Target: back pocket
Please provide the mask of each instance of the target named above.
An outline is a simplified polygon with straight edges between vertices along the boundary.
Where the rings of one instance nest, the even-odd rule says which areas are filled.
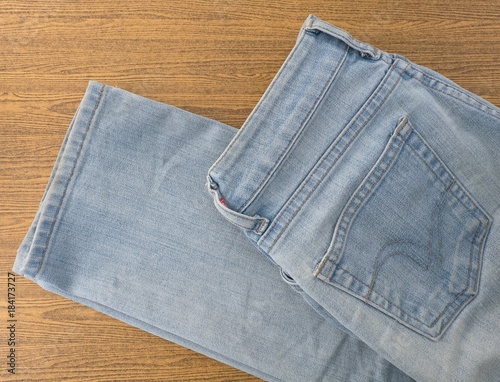
[[[419,333],[434,340],[438,339],[465,305],[472,300],[478,291],[483,246],[490,226],[490,219],[406,118],[401,120],[380,157],[345,206],[336,225],[330,246],[316,272],[317,277],[330,284],[339,288],[364,301]]]

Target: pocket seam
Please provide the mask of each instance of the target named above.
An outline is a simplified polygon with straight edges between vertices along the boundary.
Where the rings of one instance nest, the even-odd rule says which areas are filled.
[[[343,290],[370,305],[414,331],[434,341],[438,340],[459,313],[478,293],[484,247],[491,223],[491,217],[484,211],[437,154],[427,143],[425,139],[417,132],[407,117],[403,117],[375,163],[346,204],[339,218],[330,244],[323,258],[315,270],[314,275],[324,281]],[[423,162],[432,175],[443,185],[442,193],[451,197],[462,205],[468,217],[477,224],[473,237],[466,242],[468,250],[460,255],[465,261],[464,254],[468,257],[467,272],[460,291],[454,294],[449,293],[450,301],[443,307],[433,311],[438,314],[430,323],[426,323],[409,313],[402,307],[390,301],[372,287],[377,278],[377,261],[375,264],[370,285],[365,282],[340,265],[341,260],[344,256],[350,230],[357,217],[358,213],[374,193],[393,166],[406,144],[416,158],[414,159]],[[343,274],[352,280],[341,279]],[[336,279],[332,280],[336,271],[339,271]],[[423,151],[427,151],[429,157],[425,157]],[[420,151],[418,145],[423,145]],[[415,134],[413,141],[411,134]]]
[[[432,323],[428,324],[420,320],[404,310],[401,306],[390,301],[382,295],[373,290],[371,285],[365,283],[347,270],[339,265],[340,257],[336,261],[332,261],[334,270],[340,270],[350,276],[354,280],[369,289],[368,293],[364,297],[359,293],[358,293],[338,282],[331,281],[355,297],[363,297],[363,301],[381,308],[385,311],[392,317],[398,319],[398,317],[389,310],[369,299],[372,294],[385,301],[388,305],[397,309],[402,313],[414,320],[420,323],[427,328],[432,328],[446,312],[449,307],[454,304],[456,300],[466,292],[470,288],[471,284],[470,272],[472,268],[473,254],[471,253],[476,245],[478,245],[478,235],[483,227],[483,222],[478,220],[479,224],[474,234],[469,254],[469,262],[467,284],[461,291],[456,294],[451,302],[447,304],[441,313],[436,317]],[[321,274],[317,277],[330,283],[330,279],[333,274],[333,270],[332,273],[327,276]],[[474,298],[477,294],[476,290],[469,298]],[[415,330],[421,333],[416,327]],[[403,320],[402,324],[406,324]],[[427,336],[426,334],[422,333],[423,335]]]
[[[444,163],[433,149],[429,146],[424,138],[414,128],[410,121],[407,122],[411,127],[412,133],[416,135],[418,139],[433,156],[439,160],[439,164],[451,179],[449,184],[445,183],[442,178],[435,169],[432,168],[425,159],[418,151],[411,142],[407,142],[409,147],[421,160],[444,186],[449,187],[452,194],[473,216],[481,222],[481,220],[477,216],[477,211],[480,211],[488,221],[492,218],[488,216],[477,203],[449,168]],[[474,210],[463,201],[463,197],[466,197],[470,203],[474,206]],[[456,184],[456,190],[450,189]]]
[[[438,340],[452,320],[450,319],[446,326],[434,336],[424,332],[402,319],[391,311],[389,307],[395,308],[400,312],[415,321],[430,329],[444,316],[449,307],[455,303],[467,290],[470,286],[470,278],[467,287],[455,295],[453,300],[449,303],[430,325],[427,324],[418,319],[407,312],[398,305],[391,302],[375,291],[371,291],[369,295],[374,295],[388,303],[388,309],[368,298],[362,298],[362,301],[378,309],[382,309],[381,313],[385,314],[395,319],[403,325],[428,338],[435,341]],[[316,277],[330,284],[335,285],[347,293],[356,298],[360,299],[361,295],[357,293],[350,288],[345,286],[339,282],[331,281],[330,277],[326,277],[320,274]],[[344,268],[338,266],[334,269],[338,269],[352,277],[355,281],[369,289],[369,286]],[[462,304],[476,296],[478,292],[475,292],[465,300]],[[481,227],[478,227],[477,232],[479,232]]]
[[[357,213],[373,193],[390,169],[399,155],[406,142],[407,137],[412,131],[412,127],[408,123],[408,117],[403,117],[398,124],[390,141],[386,144],[386,148],[371,169],[368,174],[362,182],[357,188],[354,195],[359,195],[362,191],[367,193],[361,200],[356,202],[355,210],[350,217],[345,218],[347,211],[352,204],[350,199],[347,203],[346,207],[342,212],[339,218],[339,230],[342,223],[347,219],[346,228],[342,229],[343,233],[343,237],[341,241],[339,252],[343,253],[343,249],[345,246],[345,239],[348,235],[349,227],[356,217]],[[324,258],[331,257],[335,251],[335,244],[338,240],[338,231],[336,228],[331,243]],[[384,162],[387,165],[383,172],[371,187],[367,185],[371,178]],[[330,266],[326,271],[328,278],[332,277],[336,267],[332,266],[336,262],[332,262]],[[408,124],[410,128],[405,129],[404,133],[401,132]],[[394,148],[396,152],[389,153]],[[392,157],[387,157],[388,153]],[[341,257],[336,260],[340,261]],[[388,163],[386,159],[389,159]]]
[[[290,223],[299,212],[330,171],[349,148],[388,97],[398,85],[401,79],[400,73],[398,73],[396,63],[394,63],[390,68],[374,91],[365,102],[360,109],[342,130],[308,174],[305,179],[273,220],[266,232],[265,231],[258,243],[260,245],[265,244],[268,252],[272,250],[288,227]],[[279,225],[279,232],[274,238],[269,234]],[[290,214],[289,208],[295,204],[297,205]],[[287,214],[291,216],[286,217],[285,222],[280,222]],[[269,236],[270,238],[269,243],[265,243]],[[303,198],[297,202],[299,197]],[[306,195],[302,197],[303,192]]]

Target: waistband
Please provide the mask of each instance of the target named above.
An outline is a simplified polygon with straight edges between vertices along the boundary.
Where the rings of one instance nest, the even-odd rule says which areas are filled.
[[[264,250],[269,247],[279,234],[281,220],[288,214],[288,219],[292,218],[295,210],[322,176],[321,159],[327,152],[333,140],[339,140],[334,147],[340,157],[355,137],[364,127],[398,85],[403,77],[412,77],[424,88],[432,88],[452,98],[465,103],[482,112],[500,118],[499,109],[477,96],[461,88],[445,77],[427,68],[414,64],[404,57],[386,52],[357,40],[345,31],[310,15],[303,24],[295,46],[265,93],[238,133],[209,171],[207,179],[208,188],[214,197],[215,205],[228,220],[249,232]],[[332,121],[318,121],[317,110],[322,103],[322,108],[331,107],[339,109]],[[280,179],[280,168],[288,166],[287,173],[293,172],[295,163],[299,163],[294,179]],[[322,130],[317,126],[327,126],[331,124],[344,127],[348,124],[352,124],[344,135],[339,138],[340,129],[328,128]],[[294,148],[299,142],[309,153],[301,158],[294,157]],[[272,182],[282,185],[269,189]],[[265,201],[260,197],[267,190]]]

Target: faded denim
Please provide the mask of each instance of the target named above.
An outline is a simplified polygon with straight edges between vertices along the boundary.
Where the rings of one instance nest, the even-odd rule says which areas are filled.
[[[496,381],[500,372],[500,307],[498,214],[500,202],[500,109],[431,70],[357,40],[345,32],[312,16],[305,21],[296,45],[261,100],[239,131],[214,121],[108,86],[91,81],[66,137],[33,225],[21,246],[13,269],[47,289],[268,380],[297,381],[329,380],[350,381]]]
[[[500,199],[500,109],[433,71],[354,39],[346,32],[311,16],[305,22],[295,47],[273,82],[242,128],[210,170],[207,185],[220,213],[242,229],[253,243],[280,267],[299,288],[350,332],[417,381],[495,381],[500,379],[500,240],[498,223]]]
[[[69,129],[35,219],[19,251],[14,270],[49,290],[267,380],[280,381],[407,381],[411,380],[359,340],[344,333],[314,311],[281,277],[280,269],[265,259],[237,228],[226,222],[215,209],[204,187],[207,170],[234,136],[237,130],[221,123],[96,82],[91,82]]]

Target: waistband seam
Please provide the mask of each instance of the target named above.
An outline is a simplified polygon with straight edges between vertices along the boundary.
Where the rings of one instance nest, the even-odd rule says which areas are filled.
[[[381,101],[373,111],[369,112],[367,119],[357,133],[348,143],[337,159],[332,162],[316,182],[312,188],[306,191],[307,186],[313,178],[326,162],[340,141],[335,144],[333,143],[314,166],[297,190],[293,194],[276,217],[272,221],[257,243],[266,249],[269,254],[274,246],[279,240],[290,224],[326,176],[328,175],[329,171],[342,156],[366,125],[377,112],[388,97],[394,90],[400,82],[403,74],[410,64],[409,62],[397,59],[384,79],[383,83],[363,106],[355,117],[346,126],[339,139],[344,138],[358,120],[369,110],[369,106],[373,103],[376,96],[385,86],[390,77],[396,75],[399,77],[389,90]],[[279,225],[279,221],[283,218],[293,203],[303,192],[308,192],[305,197],[301,200],[290,216],[281,228],[274,239],[269,237],[275,227]],[[267,245],[265,244],[269,239],[270,241]],[[398,67],[398,72],[395,71]]]
[[[313,105],[301,123],[299,127],[282,152],[264,179],[260,183],[244,203],[239,212],[244,212],[251,204],[276,172],[280,165],[297,141],[309,122],[323,99],[335,80],[340,69],[343,65],[350,49],[347,45],[341,59],[337,63],[335,67],[332,71],[315,101]]]
[[[461,101],[470,106],[480,111],[485,112],[494,117],[500,119],[500,110],[494,105],[470,92],[460,86],[460,85],[444,81],[437,76],[419,69],[419,65],[412,62],[405,57],[399,55],[386,52],[368,43],[358,40],[346,31],[336,27],[320,19],[311,14],[302,29],[322,32],[342,41],[348,45],[362,53],[363,58],[367,55],[376,60],[381,59],[388,63],[398,58],[409,63],[408,74],[426,86]],[[442,90],[418,78],[420,76],[426,77],[430,81],[435,81],[449,90],[457,92],[467,99],[454,95],[449,91]]]
[[[280,76],[290,64],[291,58],[297,50],[300,43],[304,36],[303,34],[300,34],[298,40],[273,79],[261,98],[255,107],[247,118],[243,125],[238,131],[229,144],[224,150],[217,160],[212,164],[208,171],[208,174],[211,174],[227,156],[227,155],[238,140],[240,136],[261,105],[265,102],[272,90],[275,86]],[[241,208],[235,212],[242,212]],[[246,201],[244,207],[247,203]]]
[[[370,57],[370,59],[375,60],[380,59],[384,52],[370,44],[359,40],[355,38],[349,33],[347,31],[334,26],[320,19],[313,15],[310,15],[306,21],[304,27],[305,30],[316,30],[324,33],[343,42],[349,47],[360,53],[363,58]]]

